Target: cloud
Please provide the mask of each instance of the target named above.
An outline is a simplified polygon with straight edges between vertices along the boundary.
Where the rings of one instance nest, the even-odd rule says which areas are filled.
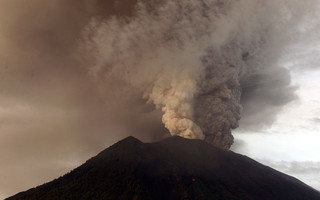
[[[90,1],[74,1],[54,0],[50,1],[32,0],[27,2],[19,0],[2,0],[0,4],[0,141],[1,174],[0,181],[1,194],[10,195],[50,180],[65,173],[101,150],[128,135],[133,135],[145,141],[151,141],[159,139],[166,132],[161,122],[161,115],[138,97],[130,94],[130,90],[126,91],[127,97],[119,96],[120,94],[108,90],[114,90],[116,86],[104,88],[102,83],[95,81],[89,74],[86,66],[90,64],[78,50],[81,39],[82,30],[90,21],[92,17],[97,15],[105,17],[115,14],[130,15],[134,1],[116,4],[112,1],[107,2],[98,0]],[[116,6],[125,7],[117,12],[112,11]],[[68,164],[72,161],[76,164]]]
[[[314,4],[303,5],[295,1],[288,2],[284,1],[270,1],[263,3],[252,1],[226,2],[222,3],[218,1],[206,2],[201,1],[197,2],[178,1],[169,3],[165,1],[153,12],[149,12],[143,4],[138,4],[137,13],[127,21],[117,18],[113,18],[105,20],[94,19],[84,32],[87,36],[85,46],[92,55],[95,63],[90,69],[93,74],[108,85],[112,84],[116,80],[122,80],[124,87],[130,87],[163,112],[162,121],[171,134],[191,138],[203,138],[207,141],[227,150],[233,142],[231,131],[239,126],[238,122],[241,117],[240,128],[244,130],[257,130],[270,126],[275,120],[277,115],[285,105],[298,98],[295,93],[297,86],[293,86],[291,82],[290,71],[281,65],[282,54],[302,35],[300,22],[304,21],[304,11],[309,13]],[[283,20],[280,25],[279,19]]]
[[[230,150],[236,152],[241,152],[241,154],[246,154],[244,153],[248,152],[248,147],[246,142],[244,141],[246,140],[235,138],[234,144],[232,146]]]
[[[243,106],[242,119],[240,122],[240,130],[249,131],[256,131],[271,126],[276,119],[277,114],[281,111],[284,106],[293,101],[298,99],[298,97],[295,93],[298,87],[291,84],[291,79],[289,70],[281,67],[278,67],[273,69],[267,69],[254,75],[250,78],[246,80],[242,83],[242,97],[241,101]]]
[[[278,170],[284,173],[288,174],[297,178],[318,190],[320,190],[320,162],[308,161],[284,161],[276,162],[268,160],[261,160],[259,161]]]
[[[4,178],[0,178],[0,188],[8,195],[60,175],[105,147],[128,135],[133,135],[145,141],[153,141],[162,138],[169,132],[186,136],[199,137],[219,135],[211,138],[225,148],[229,148],[232,142],[231,129],[237,128],[242,103],[243,107],[240,126],[247,130],[256,129],[271,125],[282,106],[296,98],[294,94],[296,87],[291,85],[290,72],[278,64],[279,55],[285,50],[285,46],[296,39],[295,26],[306,12],[313,13],[309,8],[315,4],[312,0],[307,2],[290,1],[289,7],[280,8],[289,2],[272,0],[267,2],[247,1],[201,1],[197,2],[177,1],[172,2],[144,1],[144,6],[137,5],[135,0],[122,1],[84,0],[53,0],[49,1],[35,0],[1,0],[0,7],[0,156],[6,162],[0,162]],[[291,19],[279,27],[279,19],[286,19]],[[21,174],[27,175],[28,183],[23,180],[27,178]],[[242,141],[236,141],[236,145],[240,145]],[[75,161],[71,166],[69,160]]]
[[[320,118],[314,117],[316,118],[313,118],[310,120],[317,124],[320,123]]]

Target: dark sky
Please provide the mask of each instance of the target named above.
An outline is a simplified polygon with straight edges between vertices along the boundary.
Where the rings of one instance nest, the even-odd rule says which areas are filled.
[[[308,44],[317,39],[308,31],[318,24],[312,20],[315,1],[305,2],[280,0],[272,0],[263,3],[252,0],[238,2],[214,0],[208,1],[213,9],[208,11],[202,1],[192,3],[181,0],[179,5],[169,4],[162,7],[161,1],[154,0],[139,6],[135,0],[116,1],[112,0],[0,0],[0,189],[0,198],[7,196],[52,179],[63,174],[110,145],[128,135],[133,135],[145,141],[153,141],[161,139],[171,133],[187,134],[189,130],[196,132],[193,106],[195,98],[207,92],[211,99],[237,99],[231,86],[242,92],[242,98],[240,102],[213,105],[212,112],[219,108],[227,109],[238,104],[243,106],[240,127],[241,131],[255,131],[270,126],[283,106],[297,98],[295,92],[298,87],[292,84],[289,69],[280,66],[282,52],[286,51],[288,46],[296,48],[301,46],[301,42],[291,43],[301,38],[301,29],[310,39]],[[217,67],[211,72],[205,71],[199,58],[211,51],[215,56],[209,58]],[[222,123],[224,119],[231,119],[237,123],[238,119],[228,116],[219,121],[216,115],[213,119]],[[235,66],[235,70],[225,70],[224,65]],[[180,6],[184,9],[181,15],[175,9]],[[301,22],[310,21],[306,26],[296,26]],[[157,14],[153,13],[158,8],[164,8]],[[197,11],[211,14],[205,16]]]

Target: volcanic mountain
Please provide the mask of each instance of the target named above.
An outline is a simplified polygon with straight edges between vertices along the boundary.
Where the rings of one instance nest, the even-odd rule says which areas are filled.
[[[216,148],[202,140],[191,140],[178,137],[171,137],[155,143],[144,143],[132,137],[128,137],[103,151],[69,173],[53,181],[8,198],[7,200],[52,200],[56,199],[63,200],[67,199],[86,200],[95,199],[99,200],[110,199],[157,199],[161,200],[168,199],[187,199],[244,200],[320,200],[320,193],[298,180],[259,163],[245,156]]]

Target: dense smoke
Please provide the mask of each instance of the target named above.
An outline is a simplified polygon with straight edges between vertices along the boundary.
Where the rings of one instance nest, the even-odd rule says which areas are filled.
[[[238,127],[242,109],[241,102],[250,109],[249,101],[252,106],[257,106],[251,100],[260,96],[261,108],[254,108],[254,112],[261,112],[262,116],[268,112],[273,113],[272,109],[277,110],[283,105],[295,98],[294,92],[295,87],[291,86],[289,71],[280,66],[279,59],[285,50],[298,32],[296,24],[302,19],[295,7],[296,1],[260,1],[250,0],[234,1],[206,0],[196,1],[179,0],[175,1],[167,1],[158,4],[156,9],[151,10],[143,3],[137,4],[135,15],[130,18],[120,18],[114,17],[104,20],[94,19],[85,31],[87,42],[84,46],[92,53],[95,63],[90,69],[95,76],[106,80],[106,85],[111,84],[113,80],[122,80],[124,87],[131,87],[142,95],[148,103],[152,103],[163,112],[162,121],[171,134],[189,138],[202,138],[218,147],[228,150],[234,141],[230,131]],[[269,99],[274,97],[278,102]]]
[[[296,85],[292,87],[289,70],[293,68],[300,70],[309,66],[316,67],[319,62],[314,54],[319,34],[319,14],[318,0],[299,1],[295,0],[177,0],[171,1],[146,0],[0,0],[0,157],[2,161],[0,165],[0,192],[7,196],[52,179],[68,171],[106,147],[131,134],[146,142],[159,140],[169,134],[204,139],[227,150],[233,141],[231,131],[239,125],[237,130],[252,131],[271,126],[282,107],[295,98]],[[284,68],[281,63],[290,63],[290,69]]]

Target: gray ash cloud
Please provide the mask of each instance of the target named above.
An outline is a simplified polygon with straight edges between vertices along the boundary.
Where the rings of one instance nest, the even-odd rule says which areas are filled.
[[[128,135],[133,135],[144,141],[156,141],[170,134],[194,138],[203,138],[224,149],[228,149],[234,140],[230,132],[239,125],[238,129],[245,131],[261,129],[272,124],[282,107],[295,98],[295,87],[290,85],[290,72],[281,66],[282,55],[291,62],[292,67],[300,69],[299,62],[305,67],[317,41],[318,33],[317,1],[279,0],[258,1],[254,0],[166,1],[152,0],[148,1],[126,0],[121,1],[109,0],[0,0],[0,127],[0,156],[7,162],[1,162],[0,167],[4,176],[0,180],[1,193],[10,194],[50,180],[75,166],[69,163],[70,158],[84,161],[91,152],[96,152]],[[37,166],[31,165],[29,160],[34,160]],[[295,54],[298,48],[301,54]]]
[[[150,11],[143,1],[137,4],[135,15],[129,18],[122,18],[114,17],[103,20],[97,19],[93,20],[84,33],[88,36],[86,46],[93,54],[95,64],[90,69],[93,75],[105,79],[106,85],[111,84],[114,79],[122,81],[126,87],[133,87],[149,103],[153,104],[163,112],[162,121],[171,134],[189,138],[203,138],[214,145],[228,150],[234,141],[231,131],[239,126],[239,121],[242,117],[241,125],[245,129],[257,129],[271,124],[282,107],[296,98],[295,91],[296,87],[291,84],[290,71],[281,66],[280,60],[285,51],[299,34],[299,22],[303,21],[302,13],[306,11],[312,3],[302,6],[298,1],[270,1],[266,2],[256,1],[221,1],[217,0],[192,2],[183,0],[177,1],[164,1]]]

